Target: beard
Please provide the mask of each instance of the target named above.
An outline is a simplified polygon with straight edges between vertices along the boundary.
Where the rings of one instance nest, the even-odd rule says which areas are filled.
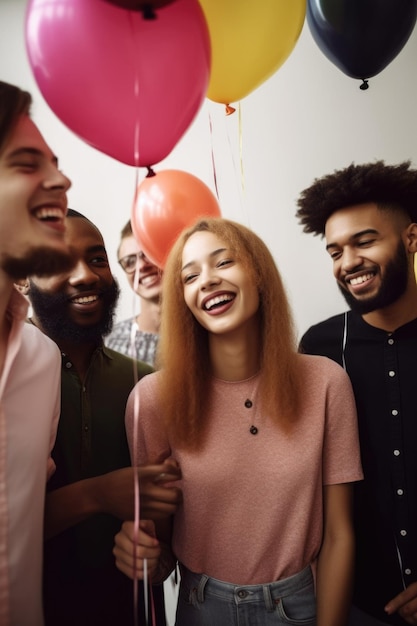
[[[40,323],[45,334],[58,343],[63,340],[72,342],[77,344],[84,343],[100,344],[105,336],[111,332],[114,315],[120,292],[117,281],[113,278],[112,284],[106,290],[101,290],[100,294],[103,304],[103,315],[100,321],[90,326],[83,326],[76,323],[71,319],[68,308],[68,296],[60,292],[56,293],[50,293],[40,289],[29,279],[30,290],[29,295],[32,307]]]
[[[70,254],[62,251],[57,251],[45,246],[46,247],[38,247],[28,251],[26,255],[22,258],[17,258],[9,255],[1,257],[1,267],[14,282],[25,278],[30,275],[35,275],[41,277],[46,277],[71,270],[74,265],[74,260]]]
[[[385,276],[382,278],[381,285],[377,293],[373,296],[359,301],[357,298],[338,283],[339,289],[351,309],[361,315],[369,313],[378,309],[382,309],[392,304],[397,300],[405,293],[408,282],[408,258],[402,241],[400,241],[397,247],[394,258],[386,265]]]

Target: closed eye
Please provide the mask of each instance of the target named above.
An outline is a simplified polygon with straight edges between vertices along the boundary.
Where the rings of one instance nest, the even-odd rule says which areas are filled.
[[[183,277],[183,284],[188,284],[192,282],[198,275],[197,273],[192,273],[194,274],[188,274],[184,276]]]
[[[377,239],[365,239],[367,240],[362,240],[357,243],[358,247],[365,247],[373,244],[376,240]]]
[[[90,261],[90,263],[94,265],[107,266],[109,265],[107,257],[103,256],[99,256],[92,258]]]

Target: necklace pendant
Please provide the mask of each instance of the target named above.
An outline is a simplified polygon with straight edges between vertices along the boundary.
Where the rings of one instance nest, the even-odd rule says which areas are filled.
[[[250,428],[250,432],[252,435],[256,435],[258,432],[258,428],[256,426],[252,425]]]

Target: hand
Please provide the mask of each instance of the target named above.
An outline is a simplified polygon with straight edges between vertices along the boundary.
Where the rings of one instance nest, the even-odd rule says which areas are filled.
[[[140,510],[140,517],[148,519],[160,519],[172,515],[183,498],[181,491],[171,483],[181,478],[181,472],[173,459],[167,459],[163,463],[138,467],[136,471],[139,478]],[[111,514],[123,520],[134,520],[134,512],[135,468],[128,467],[105,474],[94,479],[94,496],[97,501],[97,510]]]
[[[151,465],[139,467],[141,517],[155,520],[170,516],[175,513],[177,507],[182,501],[182,492],[178,487],[174,487],[171,483],[181,478],[181,472],[177,464],[172,458],[168,458],[161,464]]]
[[[399,594],[394,598],[384,607],[388,615],[391,615],[396,612],[405,620],[405,622],[411,625],[417,625],[417,582],[414,582],[407,587],[404,591]]]
[[[135,552],[135,527],[134,522],[124,522],[119,532],[115,537],[115,544],[113,551],[117,568],[130,578],[135,579],[143,580],[144,574],[144,559],[147,559],[147,564],[148,574],[151,580],[157,568],[161,550],[159,543],[155,536],[155,526],[153,521],[149,520],[140,520],[138,529],[136,547]]]

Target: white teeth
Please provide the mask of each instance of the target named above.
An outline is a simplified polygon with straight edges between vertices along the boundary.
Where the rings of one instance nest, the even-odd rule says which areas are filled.
[[[352,285],[357,285],[361,284],[365,282],[373,277],[373,274],[369,273],[371,274],[362,275],[360,276],[349,280],[349,283]]]
[[[152,274],[150,275],[144,276],[144,277],[140,279],[140,283],[145,286],[150,285],[148,284],[154,283],[157,278],[157,274]]]
[[[92,296],[86,296],[75,298],[71,301],[74,303],[81,304],[86,304],[91,303],[97,300],[98,300],[98,296],[94,295],[90,295]]]
[[[37,210],[35,213],[36,218],[41,219],[41,220],[54,218],[55,219],[62,219],[63,217],[63,213],[61,209],[57,208],[48,207],[44,207]]]
[[[207,310],[209,310],[216,305],[223,303],[229,302],[234,298],[232,297],[234,296],[225,294],[221,296],[217,296],[209,300],[205,303],[204,308]]]

